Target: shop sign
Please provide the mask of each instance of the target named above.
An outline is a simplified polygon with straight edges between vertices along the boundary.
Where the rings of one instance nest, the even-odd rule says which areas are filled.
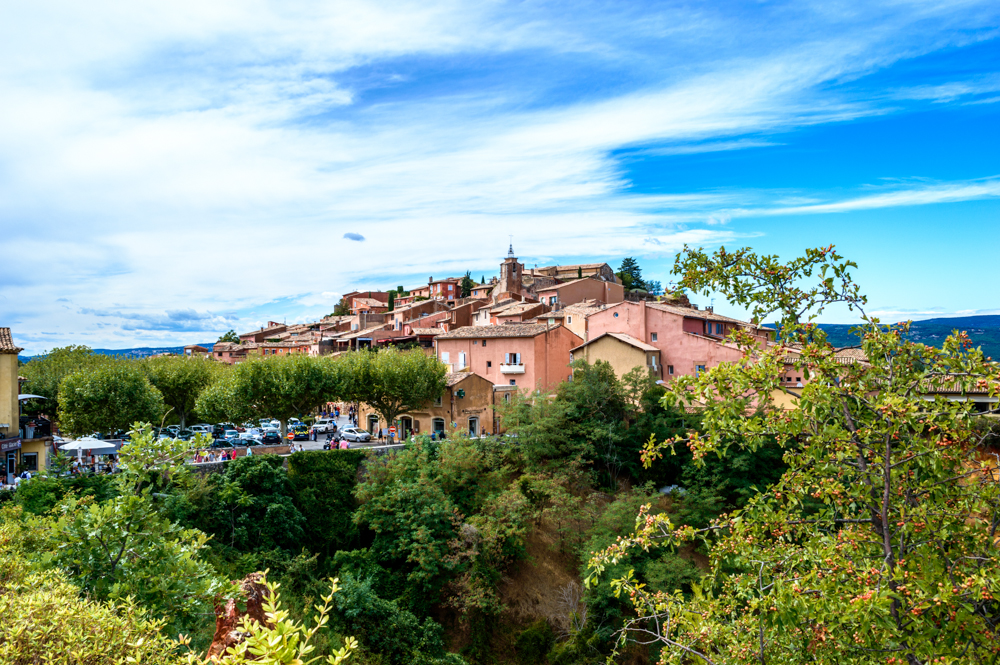
[[[11,439],[0,440],[0,452],[4,452],[12,450],[16,450],[21,448],[22,439],[19,437]]]

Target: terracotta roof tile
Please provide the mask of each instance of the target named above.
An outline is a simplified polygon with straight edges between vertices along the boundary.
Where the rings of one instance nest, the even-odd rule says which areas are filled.
[[[597,337],[582,344],[572,349],[571,352],[575,351],[599,340],[607,336],[612,337],[618,340],[641,350],[649,352],[659,352],[659,349],[651,345],[645,343],[627,334],[621,333],[608,332],[602,334]]]
[[[459,328],[437,337],[438,340],[455,339],[500,338],[534,337],[543,333],[548,329],[554,329],[549,326],[542,324],[515,323],[517,324],[507,324],[484,326],[470,326]]]
[[[12,338],[11,329],[8,327],[2,327],[0,330],[0,354],[17,354],[24,349],[17,346],[14,343]]]

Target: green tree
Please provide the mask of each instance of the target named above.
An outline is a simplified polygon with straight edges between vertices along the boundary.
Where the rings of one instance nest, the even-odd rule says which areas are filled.
[[[471,276],[471,272],[468,270],[462,278],[460,285],[460,297],[465,298],[470,297],[473,289],[477,286]]]
[[[207,362],[203,359],[183,356],[160,356],[144,361],[143,366],[150,381],[160,392],[165,403],[179,419],[181,429],[186,426],[188,418],[194,410],[198,395],[223,371],[229,368],[217,363]]]
[[[350,304],[346,298],[341,298],[334,310],[331,316],[345,316],[350,315]]]
[[[577,277],[578,279],[582,279],[583,278],[582,267],[578,267],[578,271]]]
[[[59,420],[61,428],[70,434],[81,435],[97,432],[110,433],[126,430],[132,422],[158,422],[165,408],[162,396],[135,362],[121,359],[110,359],[97,365],[68,375],[62,380],[59,390]]]
[[[403,286],[399,285],[398,287],[397,285],[396,291],[398,296],[403,296],[406,292]]]
[[[357,351],[338,358],[334,361],[341,398],[366,403],[374,409],[387,424],[391,425],[399,415],[425,406],[442,395],[445,389],[446,367],[435,358],[426,355],[420,350],[401,351],[387,348],[376,351]]]
[[[298,354],[254,358],[238,364],[200,394],[196,403],[196,410],[207,418],[228,419],[238,422],[267,417],[280,420],[282,437],[286,435],[288,418],[308,413],[321,404],[340,395],[336,373],[327,359]]]
[[[146,663],[150,665],[172,665],[176,663],[175,643],[162,631],[163,621],[150,618],[137,602],[131,599],[114,602],[102,602],[92,597],[81,598],[80,588],[71,583],[65,571],[54,568],[39,570],[32,566],[32,560],[44,546],[32,521],[25,519],[19,508],[5,508],[0,519],[0,609],[0,615],[7,619],[0,623],[0,662],[18,665],[33,663]]]
[[[222,335],[216,342],[223,343],[234,343],[239,344],[241,341],[239,337],[235,331],[231,329],[231,330]]]
[[[102,503],[68,497],[58,508],[59,517],[49,527],[54,549],[44,560],[64,570],[89,593],[102,600],[122,600],[132,597],[153,616],[164,617],[176,627],[191,628],[202,619],[198,616],[209,609],[211,598],[223,588],[212,567],[198,555],[206,546],[209,537],[199,530],[183,528],[165,518],[158,509],[151,479],[156,478],[161,482],[185,471],[182,462],[191,443],[170,439],[156,439],[151,426],[135,423],[132,440],[120,452],[119,472],[115,477],[117,497]]]
[[[623,285],[626,290],[641,289],[646,289],[646,285],[642,278],[642,272],[640,267],[635,259],[631,257],[626,257],[623,260],[618,272],[616,274],[621,280]]]
[[[712,567],[692,596],[642,585],[629,572],[612,583],[639,615],[627,625],[661,648],[664,663],[873,663],[990,662],[996,659],[997,605],[1000,577],[995,540],[1000,517],[997,467],[983,448],[985,434],[976,428],[972,403],[935,396],[943,388],[1000,395],[1000,375],[959,331],[938,349],[905,340],[909,324],[884,325],[864,311],[866,300],[850,276],[853,265],[830,248],[808,250],[805,256],[787,263],[743,249],[737,252],[685,250],[674,267],[688,289],[713,290],[748,309],[757,321],[778,314],[782,344],[764,346],[747,332],[735,335],[745,357],[696,376],[675,377],[664,395],[665,402],[700,409],[703,431],[649,444],[643,456],[649,464],[680,442],[690,448],[696,461],[711,455],[727,458],[738,448],[757,450],[776,441],[785,448],[787,470],[776,484],[754,496],[744,508],[712,521],[706,528],[676,527],[667,516],[640,510],[637,533],[603,550],[593,561],[590,582],[635,549],[683,547],[699,541],[708,549]],[[859,311],[863,324],[856,330],[866,361],[845,363],[810,319],[836,302]],[[791,391],[796,408],[778,408],[773,395],[790,391],[779,382],[787,360],[810,379],[804,389]]]
[[[27,389],[32,393],[46,398],[46,400],[30,400],[24,403],[25,413],[31,414],[40,413],[57,414],[59,406],[59,387],[63,379],[70,374],[87,369],[91,369],[111,359],[107,356],[96,354],[87,346],[73,345],[54,349],[44,356],[36,356],[19,368],[19,373],[27,379]]]
[[[388,291],[387,312],[393,312],[394,308],[396,296],[396,291]]]

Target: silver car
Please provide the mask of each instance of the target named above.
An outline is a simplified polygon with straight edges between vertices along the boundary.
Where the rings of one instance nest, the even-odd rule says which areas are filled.
[[[345,427],[340,432],[340,438],[353,442],[369,442],[371,439],[371,434],[365,430],[354,427]]]

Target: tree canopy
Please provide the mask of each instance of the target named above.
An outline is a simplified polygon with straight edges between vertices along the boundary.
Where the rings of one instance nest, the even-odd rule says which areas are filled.
[[[642,271],[637,261],[632,257],[626,257],[623,260],[616,275],[621,279],[623,285],[626,290],[641,289],[646,290],[646,284],[642,277]]]
[[[467,271],[461,280],[460,287],[460,297],[465,298],[470,297],[473,289],[477,286],[474,280],[471,276],[471,271]]]
[[[330,369],[332,364],[328,359],[296,354],[253,358],[238,364],[200,394],[196,403],[197,412],[214,419],[227,419],[240,422],[256,418],[270,417],[280,420],[282,436],[286,434],[288,421],[291,417],[306,414],[316,407],[340,394],[336,373]]]
[[[65,377],[75,372],[93,368],[110,360],[110,357],[94,353],[89,347],[80,345],[71,345],[54,349],[44,356],[36,356],[19,368],[19,373],[27,379],[27,388],[31,393],[46,397],[45,401],[30,400],[24,404],[25,412],[31,414],[42,412],[50,414],[57,413],[59,406],[59,387]]]
[[[692,594],[645,587],[629,571],[611,584],[633,604],[637,616],[621,635],[661,646],[663,663],[870,663],[993,662],[997,656],[997,594],[1000,588],[995,541],[1000,518],[997,462],[977,424],[972,402],[940,397],[941,387],[967,394],[973,389],[1000,396],[1000,374],[958,330],[940,349],[905,341],[906,324],[884,325],[864,311],[866,301],[849,273],[856,266],[827,246],[788,263],[744,249],[732,254],[722,249],[712,255],[688,249],[678,257],[675,270],[691,290],[712,289],[750,310],[758,320],[777,313],[782,343],[763,347],[746,333],[733,338],[744,349],[744,359],[670,382],[663,403],[701,410],[702,431],[648,443],[643,458],[650,465],[677,446],[686,446],[700,463],[778,442],[788,468],[777,483],[753,497],[744,508],[710,521],[704,528],[674,525],[669,516],[640,510],[637,533],[602,550],[592,561],[591,583],[633,549],[688,547],[699,543],[708,549],[712,567]],[[846,362],[809,320],[833,303],[845,304],[860,313],[859,353]],[[779,381],[788,363],[809,380],[803,389],[789,390]],[[775,398],[788,395],[791,405]]]
[[[217,342],[222,343],[240,343],[240,339],[236,332],[232,329],[220,336]]]
[[[202,358],[182,356],[161,356],[144,360],[143,367],[151,383],[160,391],[164,402],[178,417],[182,428],[186,426],[188,418],[194,411],[198,395],[222,372],[229,368],[217,363],[209,362]]]
[[[101,363],[66,376],[60,383],[58,416],[61,429],[71,434],[82,435],[96,432],[109,433],[126,430],[135,422],[159,422],[164,410],[164,402],[161,393],[152,385],[142,369],[133,362],[122,359],[109,359]]]
[[[420,350],[401,351],[387,348],[376,351],[360,351],[337,358],[334,362],[340,394],[344,399],[366,403],[382,417],[383,421],[391,425],[400,414],[423,407],[441,396],[445,389],[446,367],[435,358],[426,355]]]

